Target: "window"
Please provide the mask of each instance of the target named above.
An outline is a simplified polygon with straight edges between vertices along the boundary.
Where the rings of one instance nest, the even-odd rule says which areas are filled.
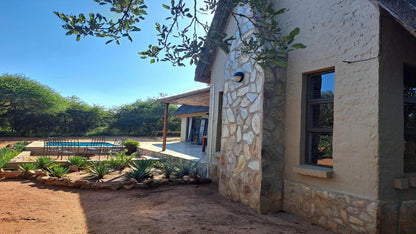
[[[404,159],[404,172],[416,172],[416,67],[412,67],[405,65],[404,68],[403,94],[404,98],[404,133],[405,146]]]
[[[305,164],[333,167],[332,152],[333,116],[334,106],[334,71],[327,71],[327,72],[311,74],[307,76],[306,111],[306,145]]]

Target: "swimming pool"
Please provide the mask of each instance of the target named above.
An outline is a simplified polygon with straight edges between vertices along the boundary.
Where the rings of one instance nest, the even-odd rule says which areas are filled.
[[[97,146],[111,147],[115,145],[107,142],[102,143],[90,142],[81,142],[77,143],[73,142],[46,142],[46,146],[53,147],[62,146],[71,147],[99,147]]]

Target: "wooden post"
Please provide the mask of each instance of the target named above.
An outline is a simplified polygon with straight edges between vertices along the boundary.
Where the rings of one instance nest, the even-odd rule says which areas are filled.
[[[166,149],[167,132],[167,128],[168,124],[167,125],[168,119],[168,111],[169,103],[166,103],[165,106],[164,124],[163,133],[163,142],[162,151],[165,151]]]

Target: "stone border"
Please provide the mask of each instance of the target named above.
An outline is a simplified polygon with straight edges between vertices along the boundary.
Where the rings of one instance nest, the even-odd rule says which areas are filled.
[[[117,190],[121,189],[130,190],[134,188],[145,188],[157,187],[161,185],[165,185],[172,184],[170,185],[183,184],[199,184],[208,183],[211,181],[208,179],[201,179],[193,175],[185,176],[181,179],[170,180],[168,179],[147,179],[142,184],[133,178],[127,181],[123,181],[118,183],[94,182],[82,179],[74,181],[66,177],[59,178],[55,177],[48,176],[47,173],[39,169],[33,171],[29,171],[27,175],[24,176],[20,171],[4,171],[0,169],[0,181],[4,179],[19,179],[23,178],[31,180],[36,180],[43,184],[61,187],[65,187],[85,189],[89,189],[98,190],[102,189]]]

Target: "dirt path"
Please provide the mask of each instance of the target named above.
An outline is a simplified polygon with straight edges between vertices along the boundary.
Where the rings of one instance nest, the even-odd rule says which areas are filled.
[[[0,233],[330,233],[321,228],[294,220],[290,222],[273,215],[259,215],[240,203],[233,202],[219,195],[216,191],[215,184],[204,185],[164,186],[154,189],[142,190],[97,191],[51,187],[38,184],[31,181],[17,180],[2,180],[0,184]]]

